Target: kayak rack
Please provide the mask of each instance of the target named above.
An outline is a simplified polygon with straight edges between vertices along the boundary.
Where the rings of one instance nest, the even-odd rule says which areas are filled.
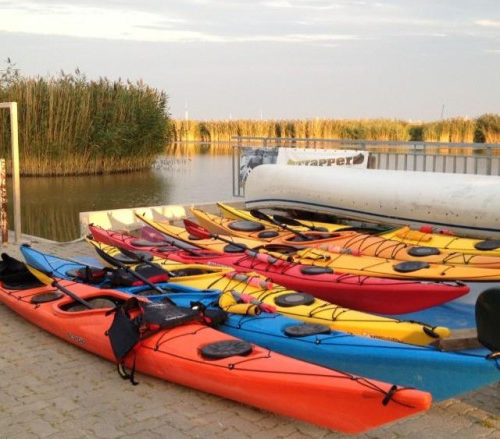
[[[275,163],[280,148],[310,149],[315,151],[342,150],[350,152],[368,153],[368,168],[376,169],[455,173],[490,175],[500,175],[500,144],[480,143],[428,142],[420,141],[416,142],[332,139],[312,138],[288,138],[266,137],[234,136],[233,140],[232,157],[232,179],[233,197],[244,197],[244,185],[246,177],[251,170],[260,164],[266,163],[270,164]],[[350,162],[341,160],[317,160],[320,166],[342,166]]]

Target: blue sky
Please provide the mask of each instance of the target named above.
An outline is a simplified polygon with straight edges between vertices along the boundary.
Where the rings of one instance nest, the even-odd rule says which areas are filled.
[[[444,117],[463,116],[473,117],[486,112],[500,112],[500,5],[498,1],[429,0],[355,1],[333,0],[257,0],[251,1],[179,0],[125,1],[103,0],[0,0],[0,61],[10,57],[25,75],[45,75],[79,68],[91,78],[99,77],[140,79],[167,92],[172,116],[183,117],[187,105],[190,117],[199,119],[258,118],[354,118],[382,117],[424,120],[439,119],[444,104]]]

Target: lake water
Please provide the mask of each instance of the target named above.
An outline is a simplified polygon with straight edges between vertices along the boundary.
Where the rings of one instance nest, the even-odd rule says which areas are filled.
[[[209,145],[190,145],[185,147],[168,148],[165,155],[161,156],[150,170],[131,173],[93,176],[53,177],[21,177],[21,190],[22,229],[24,233],[61,241],[68,241],[79,237],[79,212],[87,211],[170,204],[187,204],[232,199],[232,175],[231,152],[229,147],[213,147]],[[9,202],[9,226],[13,226],[12,205]]]

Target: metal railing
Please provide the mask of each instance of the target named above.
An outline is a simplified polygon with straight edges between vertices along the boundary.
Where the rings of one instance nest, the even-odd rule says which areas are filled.
[[[242,148],[269,148],[284,147],[326,149],[362,150],[370,153],[369,167],[377,169],[401,170],[492,175],[500,175],[500,144],[436,142],[411,141],[407,142],[399,141],[350,140],[338,139],[249,137],[232,137],[234,144],[232,152],[233,190],[233,196],[244,196],[244,185],[240,173]]]

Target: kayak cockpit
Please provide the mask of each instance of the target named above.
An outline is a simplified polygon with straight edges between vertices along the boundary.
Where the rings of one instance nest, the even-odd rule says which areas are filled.
[[[126,301],[112,296],[98,296],[86,300],[93,308],[90,310],[82,304],[76,301],[72,301],[68,303],[65,303],[59,306],[60,309],[64,311],[74,313],[74,312],[87,311],[107,309],[112,309],[122,305]]]

